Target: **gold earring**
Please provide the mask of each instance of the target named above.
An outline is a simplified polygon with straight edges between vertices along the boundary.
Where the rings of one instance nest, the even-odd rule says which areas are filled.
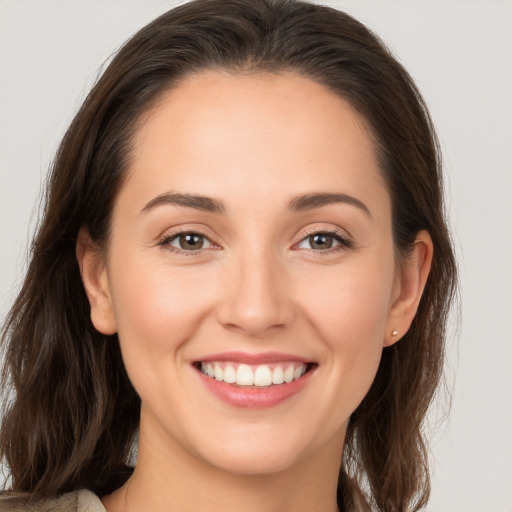
[[[394,338],[395,337],[398,335],[398,331],[397,330],[393,330],[391,334]]]

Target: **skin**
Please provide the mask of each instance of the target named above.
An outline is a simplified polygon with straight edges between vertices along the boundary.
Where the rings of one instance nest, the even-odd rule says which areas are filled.
[[[408,262],[397,265],[392,241],[390,197],[379,169],[365,122],[346,102],[316,82],[292,73],[234,75],[214,71],[195,74],[163,97],[145,119],[135,139],[130,172],[114,205],[111,237],[106,252],[99,252],[90,241],[85,227],[80,233],[77,253],[95,327],[104,334],[118,332],[127,372],[142,401],[139,452],[136,470],[125,486],[101,499],[108,511],[207,511],[218,507],[225,511],[335,511],[337,479],[348,418],[366,394],[376,374],[383,348],[399,340],[413,320],[430,267],[433,246],[427,233],[420,232]],[[304,357],[318,365],[300,393],[274,407],[255,410],[234,407],[216,398],[204,385],[191,363],[209,354],[233,350],[255,353],[278,351]],[[166,193],[194,194],[222,201],[226,210],[222,214],[166,203],[142,211],[154,198]],[[335,202],[302,211],[290,211],[289,204],[294,197],[319,193],[347,194],[361,202],[366,209],[348,202]],[[203,249],[179,253],[179,237],[161,245],[160,241],[180,231],[204,234]],[[331,231],[349,241],[350,248],[330,237],[330,250],[312,245],[312,233]]]

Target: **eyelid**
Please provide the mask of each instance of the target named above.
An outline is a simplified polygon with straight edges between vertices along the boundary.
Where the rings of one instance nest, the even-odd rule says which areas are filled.
[[[316,225],[309,227],[300,233],[300,238],[290,247],[295,250],[305,250],[313,252],[317,254],[327,254],[342,250],[347,250],[353,248],[353,241],[351,235],[345,230],[337,226]],[[203,252],[213,250],[218,250],[222,248],[219,244],[213,241],[213,236],[207,233],[208,229],[191,226],[180,226],[165,232],[161,237],[160,235],[157,245],[165,248],[173,253],[187,255],[196,255]],[[196,234],[209,241],[210,247],[203,248],[196,250],[184,250],[170,245],[170,241],[183,234]],[[316,234],[323,234],[334,237],[338,242],[338,245],[324,250],[308,249],[301,249],[297,247],[309,237]]]
[[[187,252],[195,252],[193,249],[189,250],[185,250],[172,244],[176,241],[180,241],[181,236],[190,235],[197,236],[207,243],[209,245],[206,247],[200,247],[202,248],[197,250],[207,249],[212,247],[213,243],[205,236],[199,233],[193,232],[183,232],[167,238],[167,244],[172,247],[180,251]]]
[[[347,250],[353,248],[353,240],[351,236],[347,231],[335,226],[326,226],[316,225],[318,226],[310,227],[305,231],[300,234],[300,239],[293,244],[293,248],[295,248],[300,244],[313,235],[320,234],[331,236],[339,242],[339,245],[325,250],[303,249],[314,252],[318,254],[325,254],[335,252],[338,250]]]
[[[181,226],[177,228],[167,231],[162,235],[159,238],[157,245],[160,246],[173,253],[183,255],[196,255],[202,252],[213,249],[216,250],[221,248],[220,245],[213,241],[211,236],[205,233],[206,230],[199,228],[200,229],[190,226]],[[184,250],[170,245],[171,241],[184,234],[195,234],[200,236],[209,242],[210,247],[203,248],[196,250]]]

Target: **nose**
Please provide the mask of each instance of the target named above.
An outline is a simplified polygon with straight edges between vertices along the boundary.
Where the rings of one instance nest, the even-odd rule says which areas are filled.
[[[262,338],[289,325],[292,321],[295,313],[292,297],[292,287],[286,271],[277,260],[254,251],[252,254],[237,258],[234,264],[230,265],[231,271],[226,274],[226,280],[222,294],[222,299],[218,307],[218,320],[224,327],[241,332],[248,336],[255,338]]]

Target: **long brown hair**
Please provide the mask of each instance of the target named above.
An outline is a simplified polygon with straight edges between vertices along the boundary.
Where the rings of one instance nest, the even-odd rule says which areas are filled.
[[[375,511],[417,510],[426,504],[430,491],[427,452],[421,427],[442,373],[447,316],[456,288],[456,268],[445,219],[440,152],[428,110],[412,79],[376,35],[347,14],[330,8],[292,0],[197,0],[173,9],[143,28],[122,47],[87,97],[65,135],[55,159],[48,182],[45,212],[31,248],[31,259],[24,284],[1,332],[5,359],[3,371],[5,403],[0,439],[0,452],[10,469],[12,491],[47,497],[85,486],[101,495],[120,487],[131,474],[127,462],[138,426],[140,401],[126,374],[116,336],[104,336],[94,329],[74,252],[79,229],[86,224],[93,240],[101,247],[107,245],[112,207],[130,162],[131,143],[140,120],[166,90],[176,86],[185,76],[208,68],[236,72],[291,70],[317,81],[350,102],[366,120],[371,129],[380,166],[391,194],[395,251],[404,258],[420,230],[428,230],[434,243],[434,260],[419,309],[410,329],[401,341],[384,350],[377,376],[367,396],[350,418],[339,481],[338,496],[340,507],[351,508],[362,491]]]

